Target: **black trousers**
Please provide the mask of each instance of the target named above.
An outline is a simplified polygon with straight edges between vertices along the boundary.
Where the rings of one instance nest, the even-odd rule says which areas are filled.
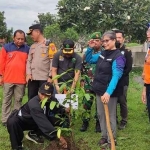
[[[18,149],[19,146],[22,146],[22,142],[24,135],[23,131],[30,130],[34,130],[32,129],[36,130],[37,129],[38,131],[38,128],[36,124],[31,120],[31,121],[23,119],[19,116],[18,115],[18,111],[14,112],[16,113],[11,114],[7,121],[7,128],[9,135],[12,149]]]
[[[121,121],[127,123],[128,112],[127,101],[127,92],[128,86],[124,86],[124,88],[123,95],[119,97],[118,96],[118,101],[120,105],[120,109]]]
[[[9,117],[7,121],[7,128],[10,138],[11,145],[12,149],[16,149],[20,146],[22,146],[22,142],[24,135],[23,131],[26,131],[31,130],[38,135],[42,135],[46,137],[47,139],[52,140],[53,140],[55,136],[52,135],[48,137],[43,134],[36,124],[32,118],[30,120],[28,117],[28,119],[18,116],[18,110],[15,110]],[[69,126],[69,120],[67,116],[63,114],[59,117],[63,118],[62,117],[66,120],[62,123],[61,124],[62,120],[58,118],[57,118],[54,116],[49,115],[48,118],[48,119],[54,127],[55,126],[60,126],[64,128],[68,128]]]
[[[39,88],[42,84],[46,82],[46,80],[31,80],[33,81],[29,80],[28,83],[28,101],[37,95],[38,95]]]

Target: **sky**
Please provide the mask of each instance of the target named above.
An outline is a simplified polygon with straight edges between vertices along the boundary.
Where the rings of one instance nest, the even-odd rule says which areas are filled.
[[[4,11],[5,12],[4,17],[6,18],[5,21],[7,23],[7,27],[9,30],[12,26],[13,27],[13,31],[18,30],[16,29],[21,29],[26,32],[28,31],[29,26],[31,26],[34,22],[34,20],[38,20],[37,15],[38,17],[38,13],[43,13],[50,12],[51,14],[55,14],[57,13],[56,6],[58,2],[58,0],[0,0],[0,11]]]

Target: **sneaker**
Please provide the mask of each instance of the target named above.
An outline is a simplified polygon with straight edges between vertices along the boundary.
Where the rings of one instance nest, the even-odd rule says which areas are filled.
[[[103,146],[102,145],[102,149],[100,150],[111,150],[111,143],[108,143]],[[115,140],[115,142],[115,147],[117,144]]]
[[[126,126],[127,122],[123,121],[121,121],[119,127],[118,128],[119,130],[123,130]]]
[[[44,141],[42,137],[37,135],[37,134],[31,132],[33,131],[29,131],[27,135],[25,137],[29,140],[37,144],[44,144]]]
[[[80,129],[81,132],[83,132],[87,131],[88,125],[89,127],[89,122],[87,121],[85,122],[83,122],[82,127]]]
[[[101,132],[101,128],[99,122],[100,121],[96,121],[95,132]]]
[[[103,146],[108,144],[108,142],[106,138],[101,138],[99,142],[98,143],[99,146]]]

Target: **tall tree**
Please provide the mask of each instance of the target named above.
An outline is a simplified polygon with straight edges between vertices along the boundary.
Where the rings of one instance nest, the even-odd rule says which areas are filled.
[[[94,31],[98,31],[99,30],[103,32],[110,29],[114,28],[118,28],[124,30],[127,35],[131,35],[133,39],[145,40],[144,39],[144,33],[146,29],[146,25],[150,20],[149,16],[150,10],[149,11],[150,5],[149,0],[104,0],[72,0],[60,0],[57,5],[59,17],[59,22],[62,30],[63,28],[65,31],[67,27],[71,27],[75,26],[78,32],[83,32],[90,33]]]
[[[4,15],[4,11],[2,12],[0,12],[0,38],[5,38],[7,34],[7,28]]]
[[[50,12],[46,13],[39,13],[38,15],[38,19],[40,20],[35,20],[34,22],[36,23],[40,23],[43,29],[47,26],[51,25],[56,23],[57,19],[57,16],[49,13]]]

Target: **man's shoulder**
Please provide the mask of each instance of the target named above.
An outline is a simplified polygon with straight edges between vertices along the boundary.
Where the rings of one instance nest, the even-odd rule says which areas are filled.
[[[29,100],[28,104],[30,109],[40,107],[40,100],[39,96],[37,96],[33,97],[31,100]]]
[[[33,48],[37,48],[35,47],[39,44],[35,42],[36,43],[34,43],[30,46],[31,50]]]
[[[81,58],[82,59],[80,55],[77,53],[75,51],[73,56],[76,58]]]
[[[8,49],[13,45],[15,44],[12,42],[4,44],[3,48],[4,46],[4,49]]]

